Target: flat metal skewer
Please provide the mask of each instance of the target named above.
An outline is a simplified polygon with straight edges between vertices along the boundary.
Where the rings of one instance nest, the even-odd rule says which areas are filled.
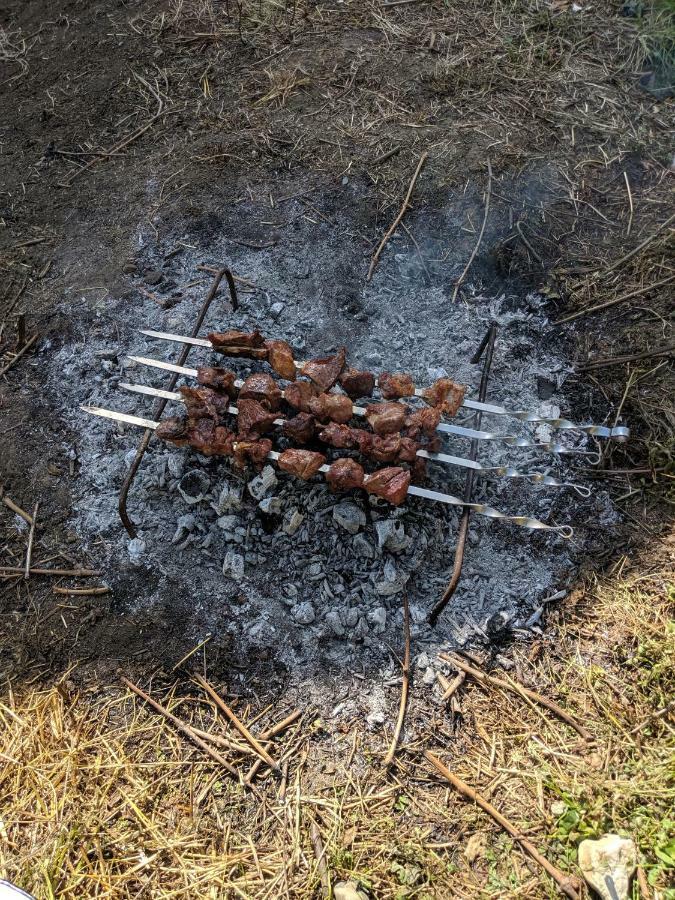
[[[466,399],[462,402],[462,407],[501,416],[507,416],[529,423],[546,424],[557,430],[573,430],[582,432],[598,438],[611,438],[622,441],[626,440],[630,433],[628,428],[624,426],[609,427],[591,424],[582,425],[574,423],[567,419],[556,417],[544,417],[526,410],[511,410],[503,406]],[[140,333],[151,338],[193,345],[206,348],[218,353],[208,339],[195,338],[147,329],[139,329]],[[415,389],[415,396],[423,396],[423,389]],[[305,364],[301,361],[295,361],[296,370]]]
[[[486,517],[509,522],[518,526],[534,530],[544,530],[554,532],[566,539],[570,539],[573,535],[573,529],[566,525],[556,526],[548,525],[537,519],[525,516],[508,515],[486,504],[474,503],[467,504],[459,497],[412,485],[408,489],[408,494],[452,506],[469,507],[475,512]],[[143,428],[156,429],[160,423],[155,421],[95,406],[81,406],[80,408],[86,413]],[[276,451],[270,451],[266,458],[276,462],[281,454]],[[318,470],[324,473],[329,471],[329,465],[324,465]]]
[[[502,466],[484,466],[476,461],[443,453],[432,452],[421,449],[415,453],[418,457],[445,464],[471,469],[483,474],[522,480],[549,487],[570,487],[585,499],[591,495],[591,489],[585,486],[569,482],[563,482],[551,476],[536,472],[530,473],[524,473],[512,467]],[[125,390],[142,395],[156,397],[185,404],[184,397],[179,393],[146,386],[122,382],[118,386]],[[233,405],[229,405],[228,412],[233,415],[238,415],[238,408]],[[278,426],[283,424],[284,418],[279,418],[273,423]]]
[[[482,431],[462,426],[440,423],[436,430],[442,433],[455,435],[463,438],[499,442],[512,446],[521,448],[530,447],[540,451],[561,454],[574,454],[588,457],[592,465],[600,461],[600,454],[592,451],[584,451],[570,448],[558,442],[538,442],[525,438],[503,433]],[[128,359],[143,365],[168,371],[194,378],[199,374],[195,369],[145,357],[130,355]],[[356,416],[365,416],[366,408],[354,405],[352,410]],[[234,384],[240,388],[244,381],[237,380]]]

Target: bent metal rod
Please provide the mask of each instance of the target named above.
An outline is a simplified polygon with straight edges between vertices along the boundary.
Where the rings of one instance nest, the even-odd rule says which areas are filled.
[[[619,440],[626,440],[629,436],[629,429],[624,426],[618,426],[611,428],[604,426],[591,424],[583,425],[576,424],[567,419],[543,417],[526,410],[510,410],[502,406],[465,399],[462,404],[463,407],[496,415],[512,417],[525,422],[548,425],[558,430],[576,430],[598,438],[611,438]],[[214,350],[212,343],[207,339],[188,337],[146,329],[140,329],[140,333],[152,338],[203,347]],[[422,389],[415,389],[415,396],[422,396]],[[295,362],[296,368],[300,368],[305,363]]]
[[[489,518],[505,521],[521,527],[533,530],[542,530],[554,532],[566,539],[573,537],[573,529],[566,525],[556,526],[548,525],[537,519],[525,516],[508,515],[487,505],[478,503],[466,503],[459,497],[412,485],[408,489],[408,494],[414,496],[452,506],[469,507],[475,512]],[[82,410],[90,414],[148,429],[156,429],[160,424],[152,420],[93,406],[81,406]],[[271,450],[267,458],[273,461],[278,460],[280,453]],[[329,470],[329,465],[323,465],[319,471],[325,472]]]
[[[568,487],[573,489],[581,496],[585,498],[590,497],[591,491],[588,487],[570,482],[563,482],[548,475],[536,472],[524,473],[514,468],[505,466],[485,466],[475,461],[461,457],[440,453],[431,452],[421,449],[415,454],[419,457],[441,463],[472,469],[483,474],[523,480],[549,487]],[[171,401],[184,403],[184,399],[179,393],[155,388],[143,385],[139,385],[122,382],[119,387],[128,391],[148,396],[158,397]],[[238,408],[231,404],[228,408],[229,414],[238,415]],[[281,425],[285,419],[277,418],[273,424]]]

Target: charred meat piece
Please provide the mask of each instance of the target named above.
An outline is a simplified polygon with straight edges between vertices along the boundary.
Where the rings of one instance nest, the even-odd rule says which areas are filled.
[[[440,378],[431,386],[423,391],[423,399],[431,406],[441,410],[441,412],[449,416],[454,416],[462,404],[466,389],[464,385],[459,384],[448,378]]]
[[[415,392],[415,386],[411,376],[406,373],[389,373],[385,372],[380,375],[378,379],[378,385],[384,398],[388,400],[398,398],[414,396]]]
[[[408,410],[404,405],[396,402],[382,402],[384,403],[371,404],[366,407],[366,419],[376,434],[383,435],[401,431],[403,427]]]
[[[362,456],[369,457],[371,452],[372,446],[376,435],[363,429],[353,429],[353,437],[355,444]]]
[[[229,398],[208,387],[194,387],[182,386],[179,390],[186,407],[189,420],[193,422],[203,418],[209,418],[218,423],[225,419],[228,415],[229,403]]]
[[[357,447],[357,441],[355,437],[356,429],[351,428],[347,425],[330,422],[320,431],[318,436],[321,441],[337,449],[353,449]]]
[[[371,372],[358,370],[353,368],[348,368],[343,371],[338,380],[345,393],[354,400],[363,397],[371,397],[375,384],[375,377]]]
[[[250,375],[244,382],[239,393],[239,400],[250,399],[258,401],[262,406],[270,411],[277,411],[281,405],[282,394],[280,389],[275,381],[269,374],[261,373]]]
[[[386,467],[364,477],[364,487],[368,493],[373,494],[386,500],[393,505],[400,505],[406,497],[411,480],[410,472],[400,467]]]
[[[228,356],[267,360],[268,350],[261,334],[256,330],[250,334],[236,331],[229,331],[222,333],[215,332],[207,334],[207,338],[211,343],[214,350]]]
[[[207,419],[199,419],[190,432],[190,446],[195,450],[205,456],[229,456],[233,454],[235,438],[235,434],[223,426],[217,425],[214,421]]]
[[[321,421],[332,421],[340,424],[344,424],[352,418],[353,413],[352,402],[350,398],[343,394],[333,393],[320,393],[319,395],[310,399],[309,404],[309,412]]]
[[[247,441],[256,440],[273,427],[277,414],[266,410],[257,400],[245,399],[238,402],[239,413],[238,418],[238,436],[240,440]]]
[[[349,458],[342,458],[333,462],[325,476],[330,488],[334,491],[346,491],[362,487],[364,482],[364,472],[363,467],[354,460]]]
[[[289,405],[298,410],[306,413],[310,412],[309,405],[312,398],[317,396],[318,392],[317,388],[309,382],[305,381],[297,381],[287,386],[284,393],[284,397]]]
[[[246,466],[249,462],[253,464],[256,469],[261,470],[264,465],[268,455],[272,448],[272,442],[268,439],[264,438],[259,440],[241,441],[236,442],[234,446],[234,460],[236,465],[242,468]]]
[[[281,453],[278,459],[278,464],[280,468],[289,473],[304,480],[312,478],[326,462],[326,457],[321,453],[300,449],[289,449]]]
[[[424,482],[426,476],[427,460],[421,457],[417,457],[411,467],[411,478],[413,483],[418,484]]]
[[[426,407],[418,410],[408,415],[405,421],[405,435],[417,441],[423,435],[429,437],[434,437],[441,419],[441,412],[440,408],[432,407]]]
[[[373,435],[368,455],[369,458],[377,462],[382,463],[392,462],[398,459],[401,447],[401,437],[397,434],[390,434],[385,436]]]
[[[288,343],[282,340],[265,340],[265,346],[268,352],[267,358],[270,365],[279,376],[285,380],[294,381],[296,377],[296,369],[292,350]]]
[[[346,352],[345,348],[341,348],[334,356],[316,359],[305,362],[301,369],[301,373],[309,378],[324,391],[330,390],[336,383],[345,366]]]
[[[231,398],[236,398],[235,375],[232,371],[218,367],[198,367],[197,372],[197,380],[199,384],[227,394]]]
[[[410,438],[405,436],[401,437],[401,441],[397,459],[400,462],[415,463],[418,458],[417,455],[417,450],[420,448],[417,442]]]
[[[190,441],[189,426],[187,417],[172,416],[162,420],[155,432],[160,439],[173,443],[180,447],[188,446]]]
[[[282,433],[291,440],[297,443],[306,443],[313,437],[316,427],[316,423],[314,417],[307,413],[301,412],[289,419],[285,420],[282,426]]]

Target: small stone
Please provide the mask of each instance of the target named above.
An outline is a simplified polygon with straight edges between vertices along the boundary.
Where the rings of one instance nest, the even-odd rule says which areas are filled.
[[[436,674],[434,669],[432,666],[428,666],[425,670],[422,680],[424,684],[429,686],[434,684],[436,680]]]
[[[151,286],[160,284],[163,280],[164,276],[162,272],[158,270],[149,270],[144,273],[144,281],[147,285],[151,285]]]
[[[270,308],[269,313],[272,318],[277,319],[281,314],[285,308],[285,304],[281,302],[275,302]]]
[[[268,491],[275,487],[278,482],[274,469],[270,466],[266,466],[259,475],[254,478],[249,482],[248,487],[249,492],[256,500],[260,501]]]
[[[338,881],[333,888],[333,896],[334,900],[368,900],[367,895],[358,889],[357,883],[353,881]]]
[[[233,514],[229,514],[218,518],[217,523],[216,523],[219,528],[226,532],[234,533],[235,529],[242,523],[239,517]]]
[[[405,529],[402,523],[392,520],[382,520],[377,522],[375,526],[378,542],[378,546],[379,550],[386,549],[394,553],[401,552],[409,547],[412,539],[405,534]]]
[[[308,601],[304,601],[294,606],[291,610],[291,615],[298,624],[305,625],[311,624],[315,619],[315,611],[312,603]]]
[[[146,548],[145,542],[140,538],[133,538],[128,542],[127,547],[129,558],[132,564],[137,566],[141,564]]]
[[[285,534],[291,536],[295,534],[303,523],[305,517],[295,507],[294,509],[289,510],[284,517],[282,528]]]
[[[386,718],[384,712],[381,710],[375,710],[366,717],[366,721],[369,726],[373,728],[384,723]]]
[[[245,566],[244,557],[240,554],[233,551],[227,551],[222,568],[223,575],[231,577],[236,581],[240,581],[244,578]]]
[[[194,469],[187,472],[181,479],[178,486],[178,491],[186,502],[190,505],[194,505],[202,501],[210,488],[210,481],[207,475],[203,471]]]
[[[329,610],[325,617],[326,624],[335,636],[340,637],[345,634],[345,629],[338,611],[336,610]]]
[[[359,507],[352,503],[339,503],[333,509],[333,518],[335,522],[351,534],[356,534],[366,523],[365,513]]]
[[[615,834],[608,834],[597,840],[586,839],[581,842],[578,849],[578,863],[585,879],[603,900],[626,900],[629,896],[630,882],[637,864],[637,852],[633,841]]]
[[[269,515],[279,515],[282,511],[282,500],[278,497],[272,497],[263,499],[259,502],[258,506],[261,511],[262,512]]]
[[[375,558],[376,554],[375,548],[372,545],[363,534],[357,534],[354,538],[352,543],[353,551],[358,556],[367,559],[371,559]]]

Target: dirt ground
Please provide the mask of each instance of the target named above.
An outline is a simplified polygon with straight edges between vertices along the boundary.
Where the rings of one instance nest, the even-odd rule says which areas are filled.
[[[607,781],[646,777],[654,799],[649,813],[588,780],[581,800],[575,738],[569,731],[539,732],[539,719],[500,723],[475,685],[454,713],[426,691],[413,696],[408,714],[413,736],[390,775],[373,777],[392,732],[332,734],[323,710],[307,711],[292,739],[302,748],[279,790],[265,780],[267,817],[220,782],[206,812],[194,799],[218,774],[186,758],[173,733],[135,708],[117,679],[118,670],[191,708],[194,685],[175,665],[193,648],[174,607],[127,615],[128,597],[53,592],[82,582],[5,576],[0,599],[0,666],[8,727],[15,730],[2,755],[19,767],[5,774],[0,812],[0,871],[40,897],[326,896],[325,872],[311,831],[318,828],[333,881],[352,876],[371,897],[550,896],[555,889],[500,832],[491,830],[423,770],[424,748],[465,763],[464,773],[518,816],[514,770],[541,764],[542,779],[526,788],[534,806],[518,823],[566,870],[574,870],[577,840],[616,827],[636,834],[643,870],[635,895],[667,897],[673,862],[673,813],[664,752],[674,736],[667,714],[670,637],[667,585],[672,564],[668,489],[672,479],[673,102],[668,80],[673,37],[672,9],[625,4],[428,2],[394,4],[192,0],[5,3],[0,11],[0,82],[3,99],[0,223],[0,368],[13,361],[18,314],[37,342],[0,377],[1,481],[7,496],[28,512],[40,500],[32,564],[72,569],[91,564],[71,523],[77,424],[57,418],[45,403],[47,355],[74,341],[80,316],[93,323],[107,304],[126,302],[142,315],[158,301],[151,280],[137,280],[141,246],[168,247],[178,237],[204,252],[203,263],[237,266],[239,249],[311,238],[312,227],[332,229],[345,251],[333,276],[338,300],[357,314],[371,255],[397,212],[421,154],[429,154],[395,246],[422,258],[419,277],[444,286],[451,304],[455,281],[476,245],[488,189],[491,214],[462,294],[472,283],[491,296],[504,286],[545,295],[552,320],[582,314],[560,327],[560,340],[579,363],[572,390],[574,416],[592,421],[598,400],[633,431],[630,444],[610,447],[590,479],[609,492],[623,520],[620,542],[587,561],[576,594],[547,614],[531,644],[509,640],[494,650],[520,677],[599,727],[599,749],[589,768]],[[92,803],[79,823],[70,822],[72,796],[31,814],[31,803],[44,789],[28,785],[26,771],[43,767],[45,784],[78,779],[58,762],[54,736],[71,746],[69,765],[100,761]],[[285,676],[269,659],[243,660],[224,645],[203,659],[216,683],[234,669],[247,671],[247,691],[237,709],[268,716]],[[27,537],[8,508],[0,510],[0,565],[22,567]],[[210,259],[209,244],[224,233],[232,238],[230,259]],[[632,729],[654,712],[658,724],[637,744]],[[284,209],[291,197],[303,204],[299,232]],[[134,785],[134,814],[120,806],[125,785]],[[436,224],[450,203],[454,223],[448,232]],[[119,783],[99,777],[114,756]],[[450,253],[458,261],[452,279],[440,263]],[[95,826],[94,794],[109,810]],[[462,853],[471,834],[478,834],[476,855]],[[588,665],[581,674],[570,661],[581,652]],[[408,850],[400,848],[400,827],[410,830]],[[627,356],[610,365],[584,368],[590,362]],[[642,673],[627,689],[623,670]],[[174,813],[155,819],[169,797]],[[613,802],[613,813],[599,814],[600,802]],[[189,798],[178,782],[189,771]],[[398,687],[389,695],[394,722]],[[26,862],[29,848],[45,865]]]

